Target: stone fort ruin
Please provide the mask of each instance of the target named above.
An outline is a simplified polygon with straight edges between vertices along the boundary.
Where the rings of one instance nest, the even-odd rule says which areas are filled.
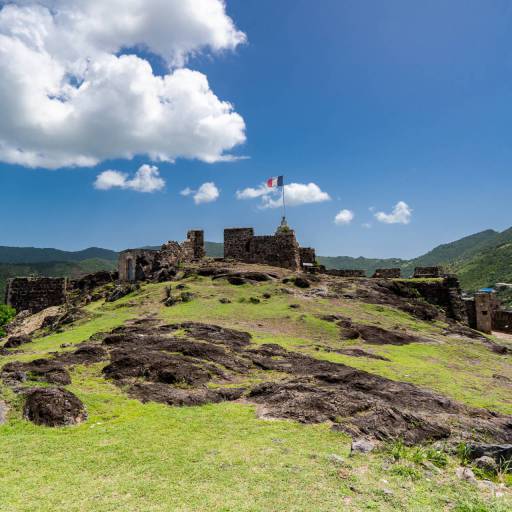
[[[183,263],[197,261],[205,257],[204,240],[204,232],[201,230],[190,230],[187,234],[187,240],[181,243],[174,241],[169,241],[161,246],[160,250],[142,249],[129,249],[120,253],[118,263],[119,280],[124,281],[134,282],[147,279],[151,276],[156,276],[158,281],[169,277],[175,267]]]
[[[34,277],[20,277],[7,280],[5,303],[14,308],[17,312],[28,311],[31,313],[36,313],[52,306],[60,305],[66,302],[67,286],[67,282],[66,278]]]
[[[294,230],[290,229],[284,220],[274,235],[254,236],[254,228],[228,228],[224,230],[224,259],[231,259],[247,263],[257,263],[286,268],[292,270],[298,270],[306,266],[314,265],[317,261],[314,248],[301,248],[297,242]]]

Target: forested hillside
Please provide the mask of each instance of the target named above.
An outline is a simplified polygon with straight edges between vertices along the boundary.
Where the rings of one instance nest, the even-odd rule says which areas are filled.
[[[55,262],[67,262],[72,261],[76,262],[85,260],[98,259],[112,261],[116,261],[118,254],[116,251],[94,247],[89,248],[79,251],[66,251],[50,248],[16,247],[0,246],[0,263],[32,263]]]
[[[117,264],[111,260],[99,259],[88,259],[83,261],[73,262],[56,262],[22,263],[15,264],[5,263],[0,263],[0,303],[5,302],[5,283],[8,278],[22,276],[68,277],[73,278],[100,270],[114,270]]]

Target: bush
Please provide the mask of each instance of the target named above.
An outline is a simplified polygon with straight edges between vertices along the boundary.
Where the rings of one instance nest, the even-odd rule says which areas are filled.
[[[16,313],[16,311],[12,307],[5,305],[0,305],[0,337],[1,337],[5,336],[5,332],[3,328],[3,326],[10,322],[14,317]]]

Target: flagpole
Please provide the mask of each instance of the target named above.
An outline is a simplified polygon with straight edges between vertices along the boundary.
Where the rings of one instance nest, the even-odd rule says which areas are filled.
[[[286,212],[285,195],[285,191],[284,178],[284,174],[283,176],[282,193],[283,211],[283,219],[287,218],[286,217]]]

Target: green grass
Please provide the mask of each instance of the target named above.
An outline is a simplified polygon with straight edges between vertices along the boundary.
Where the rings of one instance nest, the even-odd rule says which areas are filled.
[[[255,511],[278,510],[317,511],[354,510],[439,510],[448,498],[455,503],[462,497],[467,500],[478,499],[475,489],[457,482],[452,474],[428,476],[420,465],[388,464],[386,452],[349,458],[349,438],[331,431],[326,425],[307,426],[287,421],[265,421],[257,419],[253,407],[232,403],[186,408],[171,408],[156,404],[144,405],[123,395],[117,388],[100,378],[101,364],[86,368],[80,367],[73,372],[73,385],[69,387],[87,404],[89,420],[78,427],[53,429],[35,426],[16,417],[0,429],[0,487],[2,494],[1,511],[158,511],[181,510]],[[337,454],[347,461],[341,466],[330,461],[330,454]]]
[[[460,463],[459,456],[449,457],[432,447],[408,448],[398,443],[367,455],[349,456],[350,442],[348,436],[331,431],[328,425],[303,425],[289,421],[258,419],[255,407],[242,403],[228,403],[176,409],[159,404],[144,404],[128,398],[121,390],[102,378],[102,364],[73,368],[71,390],[84,401],[90,418],[83,424],[75,427],[54,429],[35,426],[21,418],[22,399],[0,385],[0,391],[11,407],[8,423],[0,427],[0,511],[95,511],[279,511],[436,511],[447,510],[501,512],[511,508],[510,494],[497,501],[474,485],[457,479],[455,469]],[[156,313],[169,323],[190,320],[215,323],[252,332],[254,343],[274,343],[324,359],[340,362],[398,380],[404,380],[436,390],[471,405],[488,405],[497,410],[512,412],[510,389],[491,378],[494,373],[511,376],[510,358],[495,355],[478,342],[466,342],[441,336],[442,325],[426,323],[386,306],[371,306],[354,301],[320,300],[281,292],[282,283],[264,283],[237,287],[207,278],[188,278],[185,283],[196,299],[166,309],[162,304],[167,283],[146,285],[140,290],[112,304],[94,303],[86,308],[92,317],[58,334],[44,336],[23,347],[24,352],[2,358],[2,362],[33,359],[61,349],[60,344],[78,344],[97,332],[108,331],[130,319]],[[350,316],[355,321],[391,328],[397,324],[439,339],[431,343],[402,346],[361,346],[390,358],[391,362],[346,356],[326,351],[330,348],[353,346],[354,341],[340,341],[337,326],[318,317],[334,313]],[[279,373],[258,372],[232,385],[247,385],[283,376]],[[220,304],[219,297],[230,298],[231,304]],[[258,305],[250,302],[251,296],[262,300]],[[332,459],[333,454],[343,458],[342,464]],[[289,304],[300,304],[300,309],[291,309]],[[270,292],[269,300],[261,296]]]

